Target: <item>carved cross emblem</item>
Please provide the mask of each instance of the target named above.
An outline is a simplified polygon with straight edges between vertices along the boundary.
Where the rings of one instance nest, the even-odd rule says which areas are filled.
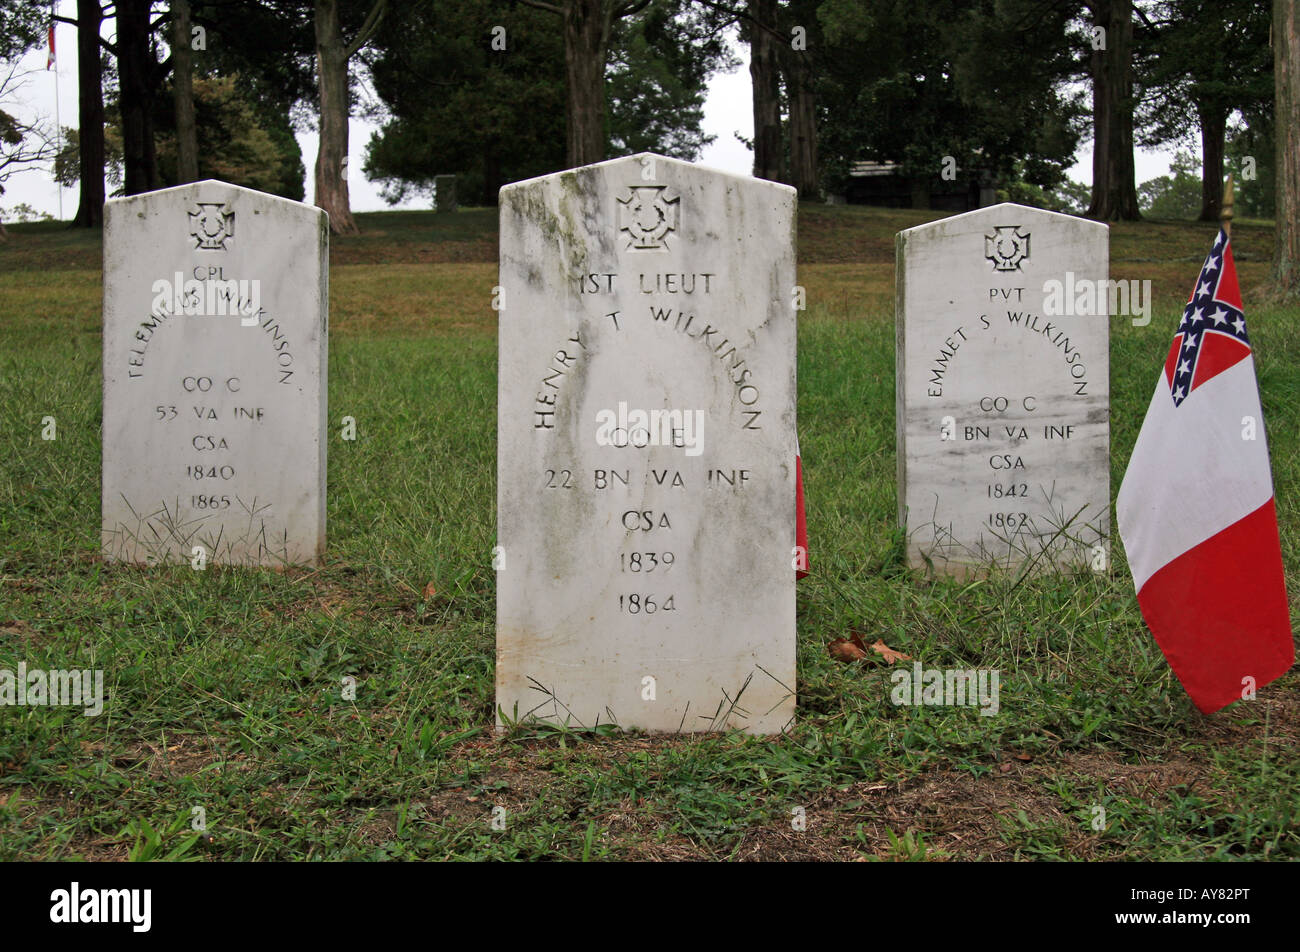
[[[679,222],[680,195],[668,199],[666,186],[630,186],[628,197],[619,200],[619,231],[626,234],[629,239],[627,249],[641,251],[668,250],[666,239],[669,233],[677,230]]]
[[[226,250],[226,241],[233,238],[234,230],[234,213],[220,203],[196,203],[196,211],[188,213],[190,234],[196,241],[196,248],[206,250]]]
[[[1030,233],[1021,233],[1019,226],[996,226],[993,235],[985,235],[985,257],[993,263],[995,271],[1002,272],[1020,270],[1020,263],[1030,257]]]

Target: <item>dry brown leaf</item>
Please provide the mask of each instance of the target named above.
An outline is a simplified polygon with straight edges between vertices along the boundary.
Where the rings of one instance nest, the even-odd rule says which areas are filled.
[[[881,656],[884,661],[889,664],[894,664],[900,661],[911,661],[912,657],[901,652],[893,650],[884,644],[883,640],[878,639],[871,645],[871,649]]]
[[[828,650],[832,658],[838,661],[847,663],[864,660],[868,655],[859,645],[848,639],[841,638],[833,641],[828,645]]]

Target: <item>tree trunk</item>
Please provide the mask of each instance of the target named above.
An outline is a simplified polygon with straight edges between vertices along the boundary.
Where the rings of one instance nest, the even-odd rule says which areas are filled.
[[[315,0],[315,26],[319,98],[319,146],[315,169],[315,204],[327,212],[333,234],[360,234],[352,215],[346,173],[346,160],[348,153],[350,104],[348,82],[348,56],[340,31],[337,0]]]
[[[1217,107],[1198,103],[1198,117],[1201,133],[1203,162],[1202,179],[1202,205],[1199,221],[1217,222],[1222,205],[1222,197],[1224,185],[1223,166],[1224,161],[1227,112]]]
[[[564,10],[564,29],[567,89],[566,158],[570,168],[602,161],[605,157],[605,73],[612,0],[570,0]]]
[[[1139,220],[1133,146],[1133,99],[1132,54],[1134,22],[1132,0],[1094,0],[1089,5],[1095,25],[1105,28],[1105,48],[1091,51],[1091,69],[1093,88],[1093,123],[1094,131],[1092,200],[1086,216],[1101,220]]]
[[[150,45],[150,0],[117,0],[117,32],[119,89],[119,102],[123,140],[124,194],[133,195],[154,189],[158,185],[151,104],[152,76],[156,65]]]
[[[781,124],[780,99],[780,73],[777,55],[776,38],[768,31],[775,28],[777,13],[776,0],[749,0],[749,15],[769,30],[750,21],[746,26],[750,49],[750,71],[753,95],[754,149],[754,177],[781,182],[786,180]]]
[[[819,198],[817,154],[817,137],[811,56],[810,51],[786,50],[784,72],[789,103],[789,124],[790,184],[798,190],[800,199],[810,201]]]
[[[478,204],[493,206],[497,204],[501,187],[505,184],[500,161],[501,150],[494,145],[490,145],[483,153],[484,181],[483,194]]]
[[[177,185],[198,180],[197,140],[192,81],[191,13],[189,0],[175,0],[171,3],[172,23],[172,53],[174,106],[177,135]]]
[[[73,227],[101,227],[105,195],[105,174],[104,109],[99,37],[103,16],[98,0],[77,0],[78,81],[80,162],[79,180],[80,202]]]
[[[1296,0],[1274,0],[1272,33],[1274,50],[1275,98],[1276,217],[1276,238],[1273,279],[1279,294],[1291,298],[1300,297],[1300,10]]]
[[[929,179],[926,172],[918,172],[913,174],[910,185],[911,205],[912,209],[930,209],[931,191]]]

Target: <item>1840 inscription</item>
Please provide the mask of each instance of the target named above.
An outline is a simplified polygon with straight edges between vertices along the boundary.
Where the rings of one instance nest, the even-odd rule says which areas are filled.
[[[105,253],[105,440],[103,546],[108,558],[142,562],[269,564],[314,561],[323,546],[325,294],[324,230],[319,210],[213,181],[111,202],[107,205]]]

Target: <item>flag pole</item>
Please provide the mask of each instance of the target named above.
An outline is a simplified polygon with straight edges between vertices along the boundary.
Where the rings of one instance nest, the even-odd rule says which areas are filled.
[[[1219,218],[1224,234],[1230,237],[1233,214],[1234,197],[1233,176],[1229,173],[1226,180]]]
[[[57,176],[57,157],[62,148],[62,139],[61,124],[59,112],[59,66],[57,54],[53,43],[54,35],[57,0],[51,0],[51,15],[50,30],[51,48],[50,52],[53,58],[55,97],[56,138],[55,179],[58,196],[58,204],[59,220],[63,222],[63,203],[62,199],[63,187]]]

